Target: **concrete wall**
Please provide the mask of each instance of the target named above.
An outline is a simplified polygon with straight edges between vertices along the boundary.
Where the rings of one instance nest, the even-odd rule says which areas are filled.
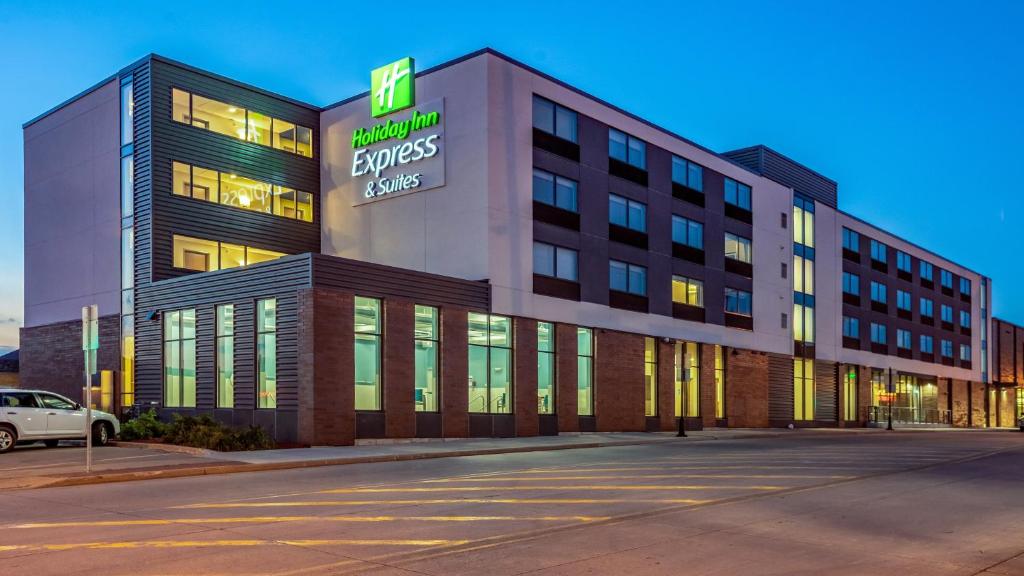
[[[25,264],[25,326],[29,328],[81,318],[81,306],[98,303],[101,316],[120,311],[120,168],[119,141],[119,94],[117,81],[111,81],[25,128],[24,132]]]

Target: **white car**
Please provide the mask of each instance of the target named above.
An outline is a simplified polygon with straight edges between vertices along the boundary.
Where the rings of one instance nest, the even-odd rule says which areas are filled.
[[[84,439],[86,435],[86,410],[79,404],[61,395],[44,391],[0,388],[0,454],[9,451],[19,442],[43,441],[48,447],[55,447],[60,440]],[[104,446],[120,432],[119,420],[110,413],[92,410],[92,436],[94,445]]]

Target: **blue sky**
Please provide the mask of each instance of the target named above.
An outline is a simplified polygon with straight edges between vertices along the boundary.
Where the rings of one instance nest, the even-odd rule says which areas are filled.
[[[488,45],[717,151],[764,143],[840,182],[840,208],[994,278],[994,314],[1024,323],[1024,266],[1020,266],[1024,205],[1019,173],[1024,152],[1024,75],[1020,63],[1024,57],[1024,3],[993,1],[967,6],[961,2],[741,2],[591,3],[519,2],[507,11],[492,3],[330,3],[320,9],[313,3],[122,2],[84,3],[15,2],[0,0],[0,64],[8,81],[0,96],[0,189],[0,348],[15,345],[22,316],[22,145],[21,124],[151,51],[315,104],[328,104],[368,88],[369,69],[410,54],[422,69]]]

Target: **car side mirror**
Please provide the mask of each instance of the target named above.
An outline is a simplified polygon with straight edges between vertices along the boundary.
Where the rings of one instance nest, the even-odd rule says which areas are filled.
[[[74,406],[75,411],[83,409],[82,408],[82,407],[79,403],[75,403]]]

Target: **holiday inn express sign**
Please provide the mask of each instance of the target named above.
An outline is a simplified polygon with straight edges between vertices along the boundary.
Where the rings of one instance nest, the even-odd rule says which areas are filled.
[[[352,152],[351,173],[356,192],[352,205],[357,205],[382,199],[443,186],[445,182],[444,137],[444,101],[442,97],[416,107],[414,59],[404,58],[371,71],[370,109],[371,123],[354,129],[350,140]]]

